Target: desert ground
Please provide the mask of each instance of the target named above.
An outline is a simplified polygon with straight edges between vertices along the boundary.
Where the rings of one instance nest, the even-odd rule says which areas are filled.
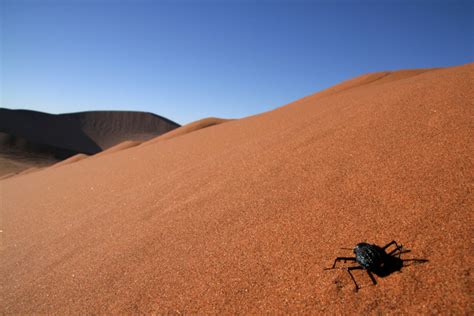
[[[455,67],[373,73],[352,79],[269,112],[236,120],[207,119],[174,130],[151,140],[119,144],[100,154],[73,156],[70,161],[0,180],[0,271],[2,278],[0,290],[0,313],[5,314],[100,314],[104,313],[239,314],[285,313],[370,314],[473,314],[473,242],[474,63]],[[401,256],[404,266],[384,276],[375,276],[377,284],[373,285],[365,270],[356,270],[352,273],[362,289],[355,291],[353,282],[344,268],[355,264],[339,262],[341,269],[327,270],[338,256],[352,256],[351,248],[361,241],[383,245],[393,240],[403,244],[405,251]]]

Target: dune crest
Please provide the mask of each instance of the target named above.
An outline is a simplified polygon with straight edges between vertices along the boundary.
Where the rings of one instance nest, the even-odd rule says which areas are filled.
[[[143,145],[147,145],[155,143],[161,141],[170,139],[190,133],[199,130],[209,127],[221,124],[233,120],[229,119],[223,119],[219,118],[209,117],[192,122],[155,138],[144,143]]]
[[[80,161],[89,157],[91,156],[84,154],[78,154],[76,155],[75,155],[57,163],[51,166],[50,168],[54,168],[67,165],[73,163]]]
[[[137,141],[125,141],[118,144],[94,155],[90,158],[95,158],[129,149],[138,146],[152,144],[156,142],[170,139],[190,133],[201,129],[220,124],[231,120],[227,119],[211,118],[206,118],[191,123],[183,126],[157,137],[145,142]],[[59,166],[71,163],[82,160],[83,158],[87,158],[89,156],[85,155],[79,154],[54,165],[55,166]],[[77,156],[81,156],[81,159],[78,159]]]
[[[144,142],[138,141],[124,141],[106,150],[95,155],[94,157],[100,157],[100,156],[116,152],[120,151],[137,146],[143,143]]]

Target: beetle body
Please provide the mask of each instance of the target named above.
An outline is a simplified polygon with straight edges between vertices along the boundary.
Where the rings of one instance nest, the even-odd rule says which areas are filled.
[[[383,267],[385,259],[387,255],[384,249],[378,246],[366,243],[360,243],[353,249],[355,256],[356,262],[360,264],[364,268],[368,270],[375,271]]]
[[[343,261],[344,262],[351,261],[357,263],[357,266],[350,266],[346,268],[355,285],[356,292],[360,288],[357,283],[351,271],[361,269],[365,270],[371,279],[373,284],[378,284],[374,277],[373,273],[379,276],[385,276],[389,274],[391,270],[395,269],[398,270],[404,265],[400,257],[403,252],[403,246],[398,244],[395,240],[393,240],[381,248],[376,245],[363,242],[358,244],[352,249],[355,255],[354,257],[338,257],[335,259],[332,267],[327,269],[335,269],[337,262]],[[387,251],[388,248],[394,244],[394,249]]]

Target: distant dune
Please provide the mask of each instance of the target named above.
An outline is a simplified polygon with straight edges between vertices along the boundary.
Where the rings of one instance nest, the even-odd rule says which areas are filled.
[[[272,111],[187,133],[192,127],[183,127],[144,144],[55,168],[48,168],[0,181],[2,200],[0,273],[2,277],[0,314],[296,314],[414,314],[472,314],[472,239],[474,176],[474,125],[474,63],[458,67],[369,74],[345,82]],[[353,270],[354,277],[362,288],[355,293],[354,283],[345,269],[327,270],[338,256],[352,256],[351,250],[343,249],[364,241],[383,245],[394,239],[410,250],[401,255],[404,266],[393,265],[387,275],[375,276],[378,284],[374,286],[365,271]],[[340,267],[351,266],[350,262],[340,262]],[[422,264],[411,259],[429,260]]]
[[[162,135],[145,142],[139,141],[125,141],[92,156],[94,158],[109,154],[118,152],[141,145],[145,145],[152,144],[156,142],[166,140],[200,130],[208,127],[217,125],[232,120],[228,119],[224,119],[216,118],[210,117],[212,118],[207,118],[196,121],[175,129]],[[54,165],[53,167],[61,166],[83,160],[83,159],[88,158],[88,155],[78,154]]]
[[[135,141],[145,141],[157,136],[168,132],[179,127],[180,125],[168,119],[151,113],[139,112],[109,111],[96,111],[92,112],[86,112],[66,114],[68,118],[80,122],[81,127],[85,134],[89,137],[103,150],[107,149],[124,141],[132,140]]]
[[[48,165],[80,153],[92,155],[126,140],[145,141],[179,127],[179,125],[165,118],[150,113],[118,111],[106,111],[84,112],[55,115],[40,112],[25,110],[13,110],[0,108],[0,153],[3,159],[11,161],[10,165],[14,165],[16,161],[22,160],[27,167]],[[18,168],[0,168],[0,174],[18,170]],[[7,158],[1,153],[9,153]]]

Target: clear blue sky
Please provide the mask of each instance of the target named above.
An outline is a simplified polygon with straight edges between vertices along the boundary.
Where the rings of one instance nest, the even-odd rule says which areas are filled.
[[[0,0],[1,46],[1,107],[31,109],[55,113],[110,109],[150,111],[184,124],[208,116],[237,118],[270,110],[355,76],[368,72],[409,68],[451,66],[474,61],[474,1],[278,1],[184,1],[56,0]]]

